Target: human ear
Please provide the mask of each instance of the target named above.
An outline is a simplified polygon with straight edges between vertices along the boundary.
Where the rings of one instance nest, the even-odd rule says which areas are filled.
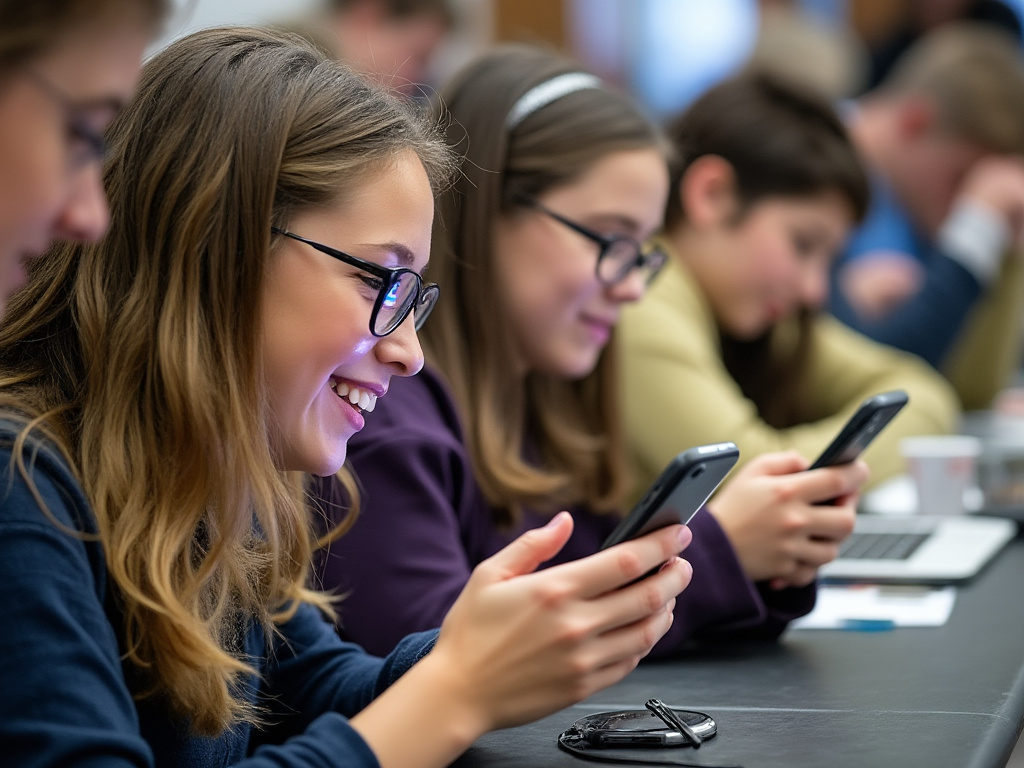
[[[929,100],[922,96],[907,96],[899,104],[896,121],[897,127],[904,141],[915,141],[925,136],[936,129],[937,117],[935,106]]]
[[[697,228],[721,227],[734,218],[738,203],[736,191],[736,181],[734,169],[728,161],[718,155],[705,155],[692,162],[680,181],[680,194],[686,221]]]

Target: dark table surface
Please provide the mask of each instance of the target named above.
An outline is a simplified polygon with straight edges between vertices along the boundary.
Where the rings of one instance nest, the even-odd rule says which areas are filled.
[[[708,647],[670,661],[644,663],[623,681],[580,704],[530,725],[493,733],[482,738],[454,765],[463,768],[518,766],[579,768],[588,763],[558,749],[555,738],[578,718],[597,711],[642,708],[645,701],[656,696],[672,706],[709,713],[718,723],[718,734],[699,749],[686,748],[658,751],[674,759],[707,766],[739,765],[748,768],[798,768],[805,765],[838,768],[1004,766],[1024,722],[1024,539],[1016,538],[974,581],[960,587],[949,623],[940,628],[902,628],[880,632],[790,630],[776,643]]]

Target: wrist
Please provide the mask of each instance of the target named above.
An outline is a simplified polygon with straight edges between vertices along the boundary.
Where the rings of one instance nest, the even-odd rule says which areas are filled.
[[[468,681],[463,682],[463,675],[432,650],[383,693],[350,721],[375,754],[382,768],[430,768],[448,765],[471,746],[480,736],[492,729]]]
[[[411,671],[418,671],[418,681],[429,693],[432,705],[453,723],[452,738],[463,744],[462,749],[466,749],[481,736],[498,727],[486,705],[481,687],[487,683],[467,677],[465,665],[448,658],[443,649],[439,654],[436,649],[422,659]]]

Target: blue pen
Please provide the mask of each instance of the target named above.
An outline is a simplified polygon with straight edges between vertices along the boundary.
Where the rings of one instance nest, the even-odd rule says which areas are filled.
[[[894,629],[896,625],[894,621],[889,619],[867,619],[849,618],[841,621],[839,628],[845,630],[853,631],[872,632],[886,631]]]

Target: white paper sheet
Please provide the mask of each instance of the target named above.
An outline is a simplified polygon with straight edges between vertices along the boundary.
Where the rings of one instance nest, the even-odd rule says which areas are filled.
[[[952,586],[943,587],[862,585],[824,585],[819,588],[816,606],[813,612],[789,624],[792,629],[844,629],[866,631],[876,631],[902,627],[942,626],[948,620],[955,602],[956,588]]]

